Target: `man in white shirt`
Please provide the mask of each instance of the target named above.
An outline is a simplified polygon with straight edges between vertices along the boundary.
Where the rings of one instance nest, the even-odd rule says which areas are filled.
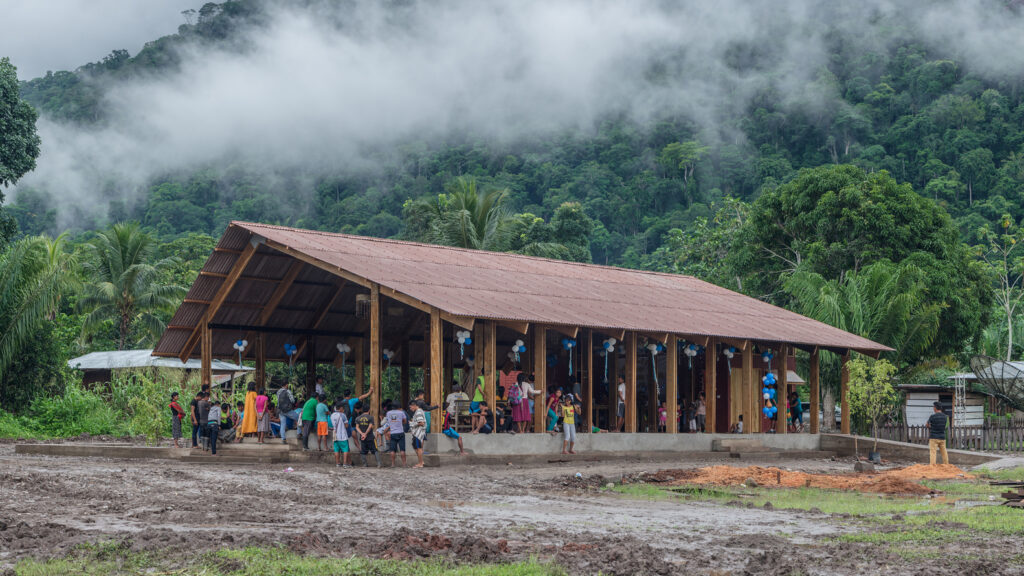
[[[457,417],[456,410],[456,401],[469,401],[469,396],[465,393],[461,391],[461,386],[458,384],[453,384],[452,392],[446,397],[446,409],[453,420]]]
[[[618,379],[619,380],[617,398],[617,416],[616,431],[622,432],[624,429],[625,420],[626,394],[626,386],[624,377],[620,375]]]

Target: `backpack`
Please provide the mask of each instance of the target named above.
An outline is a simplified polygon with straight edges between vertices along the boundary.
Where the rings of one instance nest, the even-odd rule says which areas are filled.
[[[522,399],[522,393],[521,389],[518,384],[513,384],[510,388],[508,392],[508,401],[510,405],[515,406],[519,405]]]
[[[278,408],[280,413],[284,413],[291,412],[294,408],[294,400],[288,389],[283,389],[278,392]]]

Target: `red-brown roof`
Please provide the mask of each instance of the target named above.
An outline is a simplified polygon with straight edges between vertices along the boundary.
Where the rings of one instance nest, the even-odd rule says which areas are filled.
[[[885,346],[806,317],[689,276],[651,272],[498,253],[233,221],[218,247],[240,251],[253,233],[267,240],[267,245],[283,247],[314,259],[326,269],[337,268],[413,298],[456,316],[560,325],[728,338],[874,352],[890,350]],[[171,324],[194,326],[206,308],[195,304],[190,310],[179,310]],[[226,273],[234,259],[228,254],[214,253],[204,270]],[[165,335],[156,351],[166,353],[181,349],[187,334]],[[246,275],[258,274],[263,267],[269,276],[280,278],[286,265],[278,260],[276,273],[254,259],[246,270]],[[188,297],[211,298],[218,284],[201,285],[202,275]],[[238,283],[230,299],[241,300],[240,291],[254,291],[260,287]],[[236,323],[251,323],[258,310],[233,319]],[[265,302],[269,294],[250,294],[254,301]],[[297,326],[307,318],[289,318]],[[329,272],[317,270],[320,275],[330,276]]]

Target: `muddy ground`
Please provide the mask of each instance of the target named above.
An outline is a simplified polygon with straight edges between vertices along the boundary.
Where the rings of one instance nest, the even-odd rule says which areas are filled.
[[[266,465],[201,465],[153,461],[15,456],[11,445],[0,445],[0,573],[21,558],[59,556],[86,542],[116,540],[133,549],[185,555],[204,549],[280,544],[305,553],[411,559],[439,555],[467,562],[504,562],[535,557],[555,560],[574,574],[830,574],[1004,574],[1019,569],[987,558],[1011,555],[1021,548],[1017,540],[989,540],[974,559],[912,563],[888,551],[885,546],[836,542],[832,537],[864,527],[842,518],[815,513],[665,500],[638,500],[595,488],[625,475],[715,464],[722,460],[585,462],[521,466],[469,466],[432,469],[339,469],[322,465]],[[853,461],[805,460],[771,463],[805,471],[849,471]]]

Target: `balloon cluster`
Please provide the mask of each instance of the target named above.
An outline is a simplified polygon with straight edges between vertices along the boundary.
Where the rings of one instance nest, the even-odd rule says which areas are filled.
[[[776,415],[777,411],[777,407],[773,405],[767,405],[761,409],[766,418],[771,418]]]
[[[726,358],[730,360],[734,358],[736,351],[735,347],[730,346],[730,347],[723,349],[722,353]],[[731,362],[727,364],[728,371],[731,376]]]
[[[763,398],[766,402],[762,410],[764,417],[771,418],[776,415],[777,411],[776,401],[777,395],[777,391],[775,387],[777,381],[774,373],[768,372],[762,379],[763,386],[762,391]]]
[[[615,345],[617,341],[614,337],[603,340],[602,345],[602,349],[599,354],[605,358],[604,367],[604,382],[608,383],[608,357],[615,352]]]
[[[342,382],[344,382],[344,378],[345,356],[351,352],[351,347],[344,343],[340,342],[336,344],[337,351],[342,355],[341,370],[340,368]]]
[[[577,344],[576,340],[568,338],[562,338],[561,343],[564,349],[569,352],[569,359],[568,368],[570,377],[573,373],[573,366],[572,361],[573,357],[572,350]]]
[[[762,358],[765,363],[770,363],[774,356],[773,352],[769,350],[767,350],[762,354]]]
[[[660,384],[658,380],[657,367],[655,358],[658,353],[662,352],[666,349],[663,344],[659,342],[651,342],[646,345],[646,349],[650,352],[652,361],[652,374],[653,374],[656,386],[656,392],[660,395]]]
[[[394,355],[394,351],[390,349],[386,348],[382,352],[382,358],[387,362],[386,371],[390,366],[391,362]]]
[[[460,357],[464,357],[464,346],[472,344],[471,332],[467,330],[463,330],[456,333],[456,340],[460,345]]]
[[[523,340],[516,340],[512,348],[511,354],[513,355],[516,363],[520,363],[520,354],[526,352],[525,344]]]
[[[692,362],[693,358],[697,356],[699,349],[698,345],[691,343],[684,346],[683,351],[684,355],[687,357],[690,370],[693,367]]]
[[[777,382],[776,376],[772,372],[768,372],[762,379],[763,383],[767,386],[774,386]]]
[[[289,359],[289,374],[291,377],[293,370],[294,359],[297,352],[297,348],[294,344],[288,343],[284,343],[284,350]]]
[[[653,357],[659,353],[664,351],[665,349],[664,345],[660,343],[649,343],[646,347],[648,351],[650,351]]]
[[[239,361],[238,363],[240,367],[242,364],[242,355],[248,344],[248,340],[240,339],[233,344],[233,348],[238,351]]]

